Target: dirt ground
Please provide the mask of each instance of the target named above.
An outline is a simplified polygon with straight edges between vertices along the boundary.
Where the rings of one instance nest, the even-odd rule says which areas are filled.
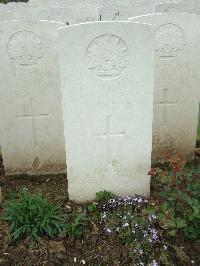
[[[133,265],[131,258],[130,249],[121,243],[119,239],[115,237],[109,237],[102,232],[99,221],[91,223],[89,228],[83,236],[79,237],[58,237],[50,239],[44,237],[39,240],[36,246],[30,247],[25,239],[16,244],[12,242],[9,235],[8,224],[0,220],[0,265],[6,266],[10,265],[13,266],[46,265],[50,266],[57,265],[69,266],[78,265],[104,266],[123,265]],[[23,188],[27,188],[29,192],[40,192],[48,199],[52,202],[59,203],[66,212],[71,208],[82,208],[83,206],[68,201],[67,186],[67,177],[64,175],[38,176],[23,176],[7,177],[3,178],[3,187],[2,187],[4,199],[11,198],[14,194]],[[162,264],[172,266],[187,266],[191,265],[200,266],[200,241],[191,241],[181,238],[168,240],[174,248],[171,252],[172,260],[170,264]],[[154,198],[154,192],[156,185],[152,183],[151,185],[152,201]],[[3,210],[0,207],[0,216]]]
[[[58,237],[51,239],[45,238],[41,238],[35,247],[29,247],[26,238],[18,243],[13,243],[10,239],[8,229],[8,225],[4,222],[0,222],[0,265],[21,265],[25,266],[32,265],[46,265],[50,266],[57,265],[69,266],[74,265],[133,265],[129,256],[130,250],[126,246],[121,244],[119,240],[115,238],[109,237],[103,234],[98,223],[91,224],[90,230],[83,236],[78,238]],[[66,175],[60,175],[58,176],[53,176],[31,177],[24,176],[20,177],[7,177],[5,184],[3,187],[3,193],[6,199],[12,197],[12,194],[23,188],[27,188],[31,192],[42,192],[50,201],[60,203],[64,209],[70,206],[73,208],[73,203],[68,201]],[[182,239],[177,239],[175,244],[179,250],[179,256],[185,256],[185,263],[179,261],[175,259],[174,265],[199,265],[193,262],[193,258],[197,261],[197,257],[200,252],[200,241],[188,241],[187,243]]]

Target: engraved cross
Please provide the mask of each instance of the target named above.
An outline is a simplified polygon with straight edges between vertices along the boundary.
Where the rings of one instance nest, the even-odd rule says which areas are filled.
[[[177,101],[172,102],[168,101],[168,89],[164,89],[163,92],[163,100],[159,102],[154,103],[154,104],[159,106],[163,106],[163,120],[162,124],[163,122],[162,127],[166,128],[164,127],[166,127],[167,119],[167,106],[175,106],[177,103]]]
[[[124,132],[118,132],[120,133],[111,132],[111,115],[109,115],[107,116],[106,127],[106,132],[105,132],[101,134],[94,134],[92,135],[94,139],[101,138],[105,138],[106,140],[106,148],[107,162],[107,166],[110,167],[112,166],[110,161],[111,161],[110,155],[111,151],[110,143],[110,139],[116,137],[123,137],[127,134]]]
[[[37,138],[36,129],[36,121],[37,119],[41,119],[48,118],[50,115],[46,113],[42,113],[36,114],[34,110],[33,104],[33,100],[31,97],[30,102],[30,112],[31,110],[30,114],[26,114],[21,116],[18,116],[18,119],[21,120],[26,119],[30,119],[32,124],[33,137],[34,141],[34,145],[36,149],[39,147]]]

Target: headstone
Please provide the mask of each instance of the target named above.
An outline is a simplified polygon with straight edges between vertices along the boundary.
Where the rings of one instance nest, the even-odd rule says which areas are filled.
[[[96,2],[97,1],[85,0],[86,1],[81,1],[80,3],[69,6],[72,11],[73,15],[73,19],[75,24],[87,22],[98,21],[98,6]]]
[[[199,87],[200,81],[200,63],[199,59],[200,49],[199,45],[200,33],[197,29],[200,29],[200,16],[191,14],[165,13],[167,14],[161,14],[147,15],[132,19],[133,22],[137,22],[148,23],[156,27],[155,36],[156,43],[155,50],[156,63],[155,64],[154,99],[154,118],[153,127],[154,145],[153,158],[157,159],[162,158],[163,152],[166,149],[173,152],[178,152],[185,156],[193,154],[196,143],[198,115],[198,108],[200,100],[200,91]]]
[[[14,19],[14,15],[12,11],[2,10],[0,8],[0,22],[9,21]]]
[[[103,5],[98,8],[98,15],[99,21],[117,21],[119,18],[119,11],[116,5],[106,5],[108,6]]]
[[[80,4],[86,2],[94,3],[98,3],[98,0],[58,0],[29,0],[28,5],[30,6],[47,7],[51,8],[56,7],[64,7],[68,8],[73,5]]]
[[[60,1],[52,0],[30,0],[27,4],[29,5],[27,6],[36,7],[41,7],[45,8],[52,7],[60,7],[59,2]]]
[[[51,8],[45,7],[47,8],[41,7],[24,7],[22,8],[15,8],[14,11],[14,16],[16,20],[46,20],[64,23],[64,24],[68,25],[73,24],[73,15],[72,11],[68,8]]]
[[[18,174],[34,174],[61,173],[65,168],[65,162],[64,139],[61,103],[58,57],[56,38],[57,36],[57,28],[64,25],[59,23],[44,21],[14,21],[12,22],[5,22],[0,24],[1,41],[0,44],[0,54],[2,67],[0,73],[0,104],[1,108],[0,117],[0,142],[4,163],[5,171],[7,175]]]
[[[49,8],[33,7],[28,7],[28,6],[26,7],[14,8],[13,11],[15,20],[49,20],[48,9]]]
[[[171,2],[179,2],[179,0],[151,0],[154,5],[162,3]],[[180,1],[181,1],[182,0],[180,0]]]
[[[198,0],[182,0],[184,1],[174,2],[169,2],[155,5],[155,12],[158,13],[174,12],[179,13],[185,13],[200,14],[200,1]]]
[[[69,8],[64,8],[58,7],[60,8],[49,8],[48,11],[48,20],[53,21],[61,22],[67,25],[72,25],[74,23],[74,19],[72,10]]]
[[[21,7],[25,7],[27,4],[24,2],[11,2],[7,3],[6,7],[8,11],[13,11],[14,8],[19,7],[17,8]]]
[[[137,0],[132,1],[130,0],[122,0],[120,1],[116,1],[115,4],[111,3],[110,5],[106,5],[99,7],[99,20],[104,21],[124,21],[128,20],[129,17],[137,16],[145,14],[153,13],[153,5],[151,1],[147,0],[142,0],[138,2]]]
[[[124,22],[97,22],[71,26],[60,30],[59,39],[60,53],[61,82],[63,105],[66,148],[67,152],[68,182],[69,195],[71,200],[82,201],[95,199],[95,192],[106,189],[118,195],[139,194],[149,195],[150,180],[147,174],[151,164],[153,94],[153,29],[147,25]]]
[[[0,3],[0,10],[3,9],[4,9],[8,6],[6,4],[2,3]]]

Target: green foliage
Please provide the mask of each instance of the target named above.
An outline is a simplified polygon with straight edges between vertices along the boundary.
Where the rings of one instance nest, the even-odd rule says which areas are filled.
[[[105,191],[100,191],[96,193],[96,200],[99,201],[105,201],[115,197],[115,196],[112,192],[104,190]]]
[[[180,166],[180,164],[173,161],[174,164],[170,163],[170,170],[163,173],[161,171],[156,174],[156,181],[161,183],[160,192],[159,194],[160,198],[160,202],[158,210],[158,216],[161,226],[169,230],[171,236],[175,236],[179,232],[183,232],[186,237],[189,238],[195,239],[200,237],[200,167],[195,169],[188,169]]]
[[[0,0],[0,3],[2,3],[6,4],[10,2],[27,2],[30,0]]]
[[[26,190],[22,190],[16,199],[6,201],[3,207],[5,212],[1,218],[5,221],[9,222],[10,228],[11,238],[14,240],[18,240],[24,237],[28,237],[30,241],[35,241],[40,236],[46,235],[51,237],[51,236],[65,232],[66,228],[66,218],[59,207],[53,204],[48,202],[41,194],[29,194]]]
[[[89,213],[93,213],[97,212],[97,205],[94,203],[90,203],[92,204],[87,204],[85,207],[85,208]]]
[[[85,223],[89,220],[84,214],[74,213],[72,215],[72,219],[70,224],[67,225],[66,233],[70,236],[79,236],[83,234],[87,226],[87,223]]]

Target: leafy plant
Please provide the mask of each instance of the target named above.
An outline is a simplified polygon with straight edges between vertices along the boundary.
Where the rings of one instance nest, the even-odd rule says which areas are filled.
[[[90,203],[92,204],[87,204],[85,207],[86,210],[90,213],[95,213],[97,210],[97,205],[94,203]]]
[[[99,201],[105,201],[115,197],[115,196],[112,192],[104,190],[105,191],[100,191],[96,193],[96,200]]]
[[[72,215],[72,219],[70,224],[67,225],[66,233],[71,236],[79,236],[83,234],[87,226],[87,223],[85,223],[89,220],[84,214],[74,213]]]
[[[10,230],[11,236],[13,240],[18,240],[22,238],[27,236],[31,241],[35,241],[40,236],[46,235],[50,237],[54,235],[64,233],[66,229],[66,218],[59,207],[49,202],[40,194],[31,194],[26,190],[22,190],[18,195],[17,199],[6,201],[3,207],[5,211],[1,219],[10,223]]]
[[[176,157],[168,160],[169,164],[169,169],[166,171],[161,171],[155,172],[154,177],[157,183],[160,182],[160,191],[159,195],[160,197],[158,211],[158,216],[161,226],[169,230],[171,236],[175,236],[179,232],[183,232],[186,237],[195,239],[200,237],[200,167],[192,169],[188,169],[183,166],[181,159]]]

